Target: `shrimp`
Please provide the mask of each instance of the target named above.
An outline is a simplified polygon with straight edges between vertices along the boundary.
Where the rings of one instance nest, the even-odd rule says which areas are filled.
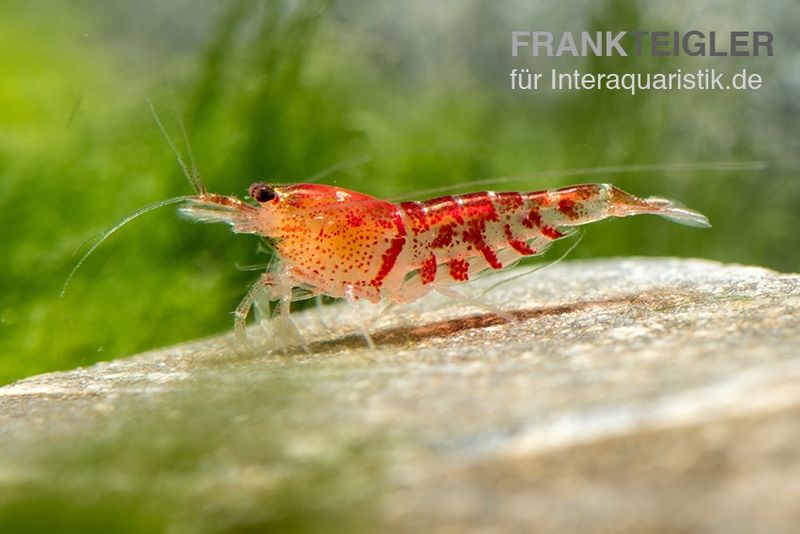
[[[276,253],[269,267],[252,286],[235,310],[235,335],[247,345],[246,321],[252,307],[259,311],[262,297],[279,303],[272,324],[279,337],[305,347],[305,342],[290,317],[291,302],[322,296],[345,299],[355,308],[362,299],[374,303],[408,303],[435,291],[479,305],[483,304],[452,291],[451,286],[473,280],[485,273],[509,268],[522,258],[543,254],[553,242],[571,236],[579,226],[607,218],[649,214],[657,215],[687,226],[710,227],[707,217],[672,200],[657,197],[639,198],[609,184],[587,184],[529,192],[479,192],[420,201],[395,203],[341,187],[310,182],[280,186],[255,181],[247,190],[252,203],[235,197],[208,192],[197,171],[182,121],[177,117],[190,157],[188,165],[170,138],[148,98],[152,115],[196,194],[166,199],[144,206],[105,231],[76,264],[63,284],[62,295],[78,269],[102,242],[132,220],[148,212],[172,204],[183,204],[178,211],[193,221],[228,224],[235,233],[258,235],[271,241]],[[370,349],[375,346],[370,334],[356,312],[363,335]],[[491,309],[507,319],[514,319],[509,313]],[[698,164],[710,168],[728,164]]]
[[[242,337],[248,313],[260,291],[279,303],[279,319],[288,322],[290,302],[319,295],[345,299],[354,305],[359,301],[401,303],[415,301],[434,289],[450,295],[450,286],[472,280],[487,272],[509,268],[522,258],[543,254],[553,242],[573,234],[575,227],[611,217],[654,214],[688,226],[710,227],[708,218],[671,200],[656,197],[640,198],[609,184],[587,184],[530,192],[479,192],[456,196],[444,196],[425,201],[394,203],[337,186],[305,183],[277,187],[258,181],[248,188],[253,205],[233,197],[203,192],[189,199],[180,211],[193,221],[229,223],[233,232],[263,236],[274,243],[277,258],[270,270],[262,275],[236,310],[236,332]],[[375,346],[367,330],[362,328],[368,346]]]

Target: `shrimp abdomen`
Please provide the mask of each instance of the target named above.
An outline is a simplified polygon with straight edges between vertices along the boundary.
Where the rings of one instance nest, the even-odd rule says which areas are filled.
[[[416,295],[424,291],[424,286],[468,281],[487,271],[507,268],[523,257],[542,254],[555,241],[573,233],[573,227],[612,217],[622,217],[643,214],[655,214],[682,224],[705,227],[710,225],[706,217],[673,201],[656,197],[641,199],[609,184],[584,184],[559,189],[530,192],[483,192],[437,198],[426,202],[405,202],[399,206],[408,221],[410,243],[413,249],[408,259],[406,288]]]

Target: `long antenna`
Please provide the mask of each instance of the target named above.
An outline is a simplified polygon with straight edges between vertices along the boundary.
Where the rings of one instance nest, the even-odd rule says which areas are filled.
[[[182,155],[168,134],[150,98],[145,97],[152,115],[159,129],[175,156],[184,174],[197,194],[202,196],[207,193],[196,166],[186,130],[182,119],[175,105],[175,115],[190,159],[191,167],[187,165]],[[126,216],[101,234],[97,240],[80,259],[69,274],[62,287],[59,297],[63,297],[69,284],[76,273],[91,254],[107,239],[117,231],[130,222],[142,215],[159,208],[169,205],[197,199],[193,196],[180,196],[155,202],[147,205]],[[170,87],[174,101],[175,95],[171,85]]]
[[[621,165],[617,166],[603,166],[550,171],[534,172],[524,175],[499,177],[469,181],[456,184],[414,191],[414,197],[439,193],[444,193],[463,188],[497,184],[528,179],[532,177],[541,178],[558,178],[580,176],[586,175],[636,173],[649,172],[686,171],[734,171],[763,170],[766,166],[764,162],[756,161],[745,161],[739,162],[726,162],[669,163]],[[401,200],[399,198],[389,200]]]
[[[121,228],[131,221],[144,214],[154,210],[168,205],[195,199],[197,197],[191,196],[181,196],[158,201],[147,205],[139,209],[125,217],[108,229],[101,233],[98,239],[80,259],[71,271],[63,285],[59,297],[63,297],[69,284],[76,273],[86,260],[104,241]]]

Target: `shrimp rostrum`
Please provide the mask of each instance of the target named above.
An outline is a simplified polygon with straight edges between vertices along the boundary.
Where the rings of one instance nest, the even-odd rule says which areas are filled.
[[[654,214],[688,226],[709,227],[708,218],[671,200],[656,197],[639,198],[608,184],[588,184],[531,192],[481,192],[455,196],[445,196],[426,201],[394,203],[340,187],[317,184],[275,186],[257,181],[248,188],[253,204],[233,197],[203,192],[186,200],[181,212],[196,221],[228,223],[234,232],[264,236],[274,244],[276,258],[269,271],[262,275],[236,310],[236,332],[243,337],[246,317],[259,293],[279,302],[275,319],[290,324],[289,314],[291,301],[321,295],[345,299],[354,304],[359,301],[402,303],[412,301],[435,289],[448,294],[452,285],[468,281],[488,271],[505,269],[521,258],[541,254],[555,241],[570,235],[577,226],[612,217]],[[363,331],[368,344],[373,345],[368,333]]]

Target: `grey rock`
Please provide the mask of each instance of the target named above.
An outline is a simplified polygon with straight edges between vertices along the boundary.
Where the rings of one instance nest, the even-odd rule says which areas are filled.
[[[336,305],[294,314],[311,352],[267,350],[243,351],[229,335],[74,370],[37,376],[0,388],[0,519],[27,526],[45,504],[59,522],[79,508],[96,520],[96,505],[115,510],[100,523],[106,527],[123,517],[174,531],[287,528],[349,530],[371,529],[460,531],[634,530],[791,531],[800,517],[800,277],[758,268],[679,258],[564,262],[481,293],[499,280],[498,276],[476,282],[467,293],[520,319],[510,323],[493,313],[435,296],[376,315],[372,306],[362,310],[379,348],[368,351],[348,308]]]

